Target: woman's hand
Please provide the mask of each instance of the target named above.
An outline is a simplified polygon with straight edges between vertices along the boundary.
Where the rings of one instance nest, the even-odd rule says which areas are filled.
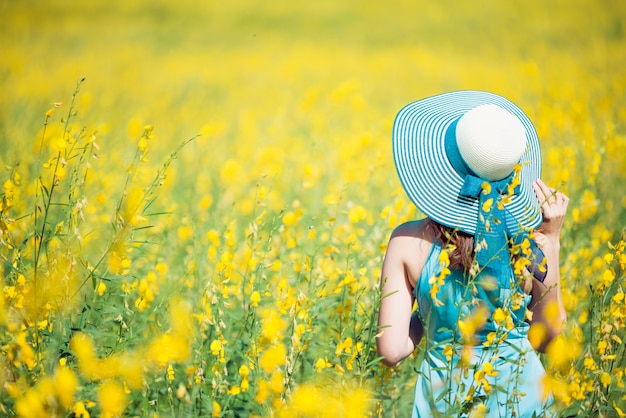
[[[543,223],[536,231],[539,246],[544,246],[543,239],[546,238],[554,244],[558,245],[560,238],[560,233],[567,210],[569,199],[566,195],[549,187],[541,180],[537,179],[533,184],[534,190],[541,205],[543,216]]]

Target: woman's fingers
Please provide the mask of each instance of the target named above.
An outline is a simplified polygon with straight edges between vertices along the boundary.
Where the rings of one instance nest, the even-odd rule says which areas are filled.
[[[539,201],[542,206],[556,202],[556,198],[554,189],[548,187],[542,180],[538,179],[533,183],[533,187]]]
[[[558,240],[560,236],[560,232],[567,210],[569,199],[566,195],[549,187],[542,180],[538,179],[533,183],[533,188],[541,205],[543,216],[543,224],[538,228],[537,232],[544,235],[552,240]]]
[[[544,182],[538,179],[533,184],[534,190],[540,203],[545,220],[548,220],[556,218],[561,218],[565,215],[569,201],[569,198],[564,194],[555,190],[555,189],[548,187]]]
[[[549,219],[553,217],[553,210],[552,206],[556,204],[557,198],[555,194],[553,189],[549,188],[544,182],[538,179],[533,183],[533,187],[536,195],[541,206],[541,209],[545,219]]]
[[[569,202],[569,197],[566,195],[560,192],[556,192],[554,205],[558,207],[558,209],[564,213],[567,209]]]

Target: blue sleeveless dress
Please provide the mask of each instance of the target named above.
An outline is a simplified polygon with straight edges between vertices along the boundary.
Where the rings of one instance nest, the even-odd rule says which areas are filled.
[[[475,413],[479,416],[492,417],[532,417],[555,416],[550,410],[551,398],[543,396],[542,380],[545,375],[545,370],[527,337],[529,325],[524,321],[525,311],[530,299],[515,282],[512,268],[509,277],[499,278],[477,277],[469,280],[462,272],[453,270],[444,280],[435,296],[439,303],[434,302],[431,292],[433,279],[442,269],[439,258],[442,248],[441,243],[435,242],[414,290],[418,307],[416,312],[424,327],[425,348],[424,357],[418,371],[412,417],[467,417]]]

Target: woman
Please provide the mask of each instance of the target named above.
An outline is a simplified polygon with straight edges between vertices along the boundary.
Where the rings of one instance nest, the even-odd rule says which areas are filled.
[[[528,117],[514,104],[502,97],[487,92],[461,91],[435,96],[409,104],[397,114],[393,130],[394,161],[401,181],[408,195],[427,218],[401,225],[392,234],[384,260],[381,279],[382,299],[379,314],[378,351],[386,365],[393,366],[412,353],[424,337],[424,358],[419,368],[413,411],[413,417],[448,416],[507,416],[528,417],[549,415],[549,399],[541,384],[545,372],[535,350],[542,350],[559,332],[566,316],[561,297],[559,269],[560,233],[569,198],[545,185],[540,179],[541,160],[537,135]],[[527,339],[530,325],[535,327],[534,333],[543,337],[534,349]]]

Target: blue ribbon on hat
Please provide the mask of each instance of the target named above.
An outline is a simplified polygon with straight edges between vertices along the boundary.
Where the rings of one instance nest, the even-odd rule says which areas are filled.
[[[514,231],[517,226],[515,221],[501,203],[502,195],[507,191],[514,177],[514,173],[501,180],[493,181],[487,181],[478,176],[464,161],[459,151],[456,141],[456,130],[458,119],[449,126],[445,136],[445,150],[449,160],[453,167],[465,180],[458,196],[473,200],[478,199],[478,212],[474,243],[475,256],[482,273],[500,279],[508,276],[512,263],[509,245],[509,238],[515,244],[519,245],[527,239],[532,253],[530,258],[531,264],[528,269],[541,283],[545,279],[546,271],[540,267],[544,262],[544,254],[527,232],[522,230]],[[520,187],[516,186],[512,194],[519,194]],[[459,199],[459,203],[463,204],[463,199]],[[502,284],[508,287],[507,282]]]

